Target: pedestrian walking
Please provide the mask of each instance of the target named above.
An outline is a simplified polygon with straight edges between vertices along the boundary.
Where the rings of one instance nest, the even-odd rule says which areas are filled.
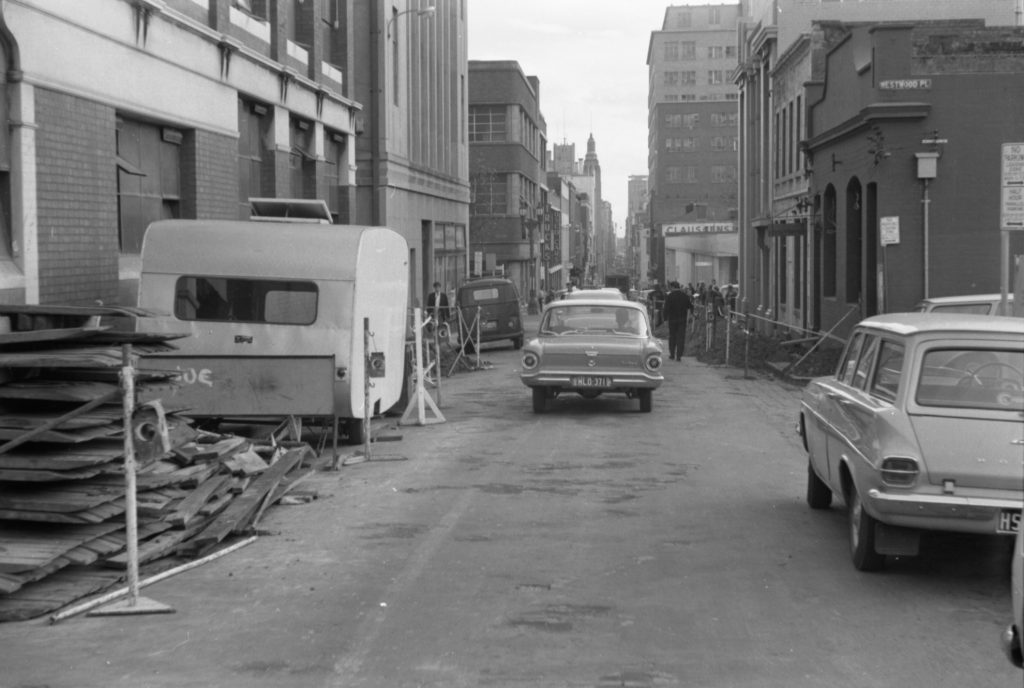
[[[449,303],[447,294],[442,291],[440,282],[435,281],[433,284],[433,291],[427,297],[427,312],[432,317],[434,322],[440,325],[448,321],[449,313]]]
[[[671,281],[670,286],[671,290],[665,299],[663,310],[663,316],[669,325],[669,349],[670,359],[678,361],[684,356],[687,318],[693,307],[690,297],[680,288],[680,284],[676,281]]]

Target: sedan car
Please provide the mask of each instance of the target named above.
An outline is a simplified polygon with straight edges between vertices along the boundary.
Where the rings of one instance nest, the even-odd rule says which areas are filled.
[[[952,315],[915,313],[882,315],[866,319],[854,327],[835,374],[811,381],[803,391],[798,428],[809,456],[806,502],[814,509],[828,508],[835,494],[847,505],[851,554],[855,568],[866,571],[882,568],[886,555],[915,555],[921,530],[1013,535],[1020,527],[1024,493],[1024,319],[960,314]]]
[[[621,394],[638,399],[641,412],[651,412],[653,404],[653,391],[663,383],[661,345],[653,335],[646,311],[640,304],[626,301],[612,301],[600,299],[580,300],[549,303],[543,312],[537,337],[529,341],[524,348],[522,359],[521,381],[532,389],[534,413],[543,413],[553,399],[564,393],[576,393],[586,398],[595,398],[603,394]]]
[[[1002,634],[1002,643],[1004,651],[1012,663],[1019,668],[1024,668],[1024,529],[1019,529],[1012,556],[1011,577],[1012,621]]]
[[[583,289],[567,292],[563,299],[572,300],[584,300],[595,299],[617,301],[622,301],[627,300],[625,296],[618,288],[605,288]]]

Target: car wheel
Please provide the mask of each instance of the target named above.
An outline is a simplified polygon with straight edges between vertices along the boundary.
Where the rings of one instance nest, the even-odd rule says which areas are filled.
[[[831,505],[833,496],[831,490],[826,483],[819,478],[815,472],[809,459],[808,464],[808,472],[806,496],[806,500],[811,509],[828,509]]]
[[[653,406],[653,390],[649,389],[643,389],[638,391],[638,396],[640,408],[640,412],[645,413],[651,413]]]
[[[544,387],[532,387],[532,404],[534,413],[543,413],[546,411],[548,398],[547,391]]]
[[[862,501],[856,488],[852,488],[848,513],[850,534],[850,548],[852,560],[855,568],[861,571],[878,571],[884,566],[885,556],[875,551],[875,528],[876,520],[864,510]]]

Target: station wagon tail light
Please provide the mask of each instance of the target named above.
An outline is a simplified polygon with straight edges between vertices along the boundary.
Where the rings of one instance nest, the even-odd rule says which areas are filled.
[[[527,352],[523,354],[522,361],[522,365],[524,369],[532,369],[538,366],[539,360],[538,356],[532,352]]]
[[[662,364],[662,360],[660,355],[656,354],[651,354],[646,357],[644,365],[646,369],[653,372],[659,370]]]
[[[920,472],[917,461],[911,458],[899,457],[887,457],[882,461],[881,468],[881,475],[883,482],[889,485],[899,487],[906,487],[914,484]]]

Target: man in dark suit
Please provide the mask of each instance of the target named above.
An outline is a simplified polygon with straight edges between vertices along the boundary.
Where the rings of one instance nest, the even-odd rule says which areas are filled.
[[[664,319],[668,321],[669,327],[669,349],[670,359],[679,361],[684,354],[685,346],[685,332],[688,316],[693,307],[690,297],[680,288],[680,284],[673,280],[670,284],[670,291],[665,300],[663,310]]]
[[[438,325],[447,322],[449,315],[449,308],[448,295],[441,290],[441,284],[438,282],[433,282],[433,292],[429,293],[426,301],[428,313]]]

